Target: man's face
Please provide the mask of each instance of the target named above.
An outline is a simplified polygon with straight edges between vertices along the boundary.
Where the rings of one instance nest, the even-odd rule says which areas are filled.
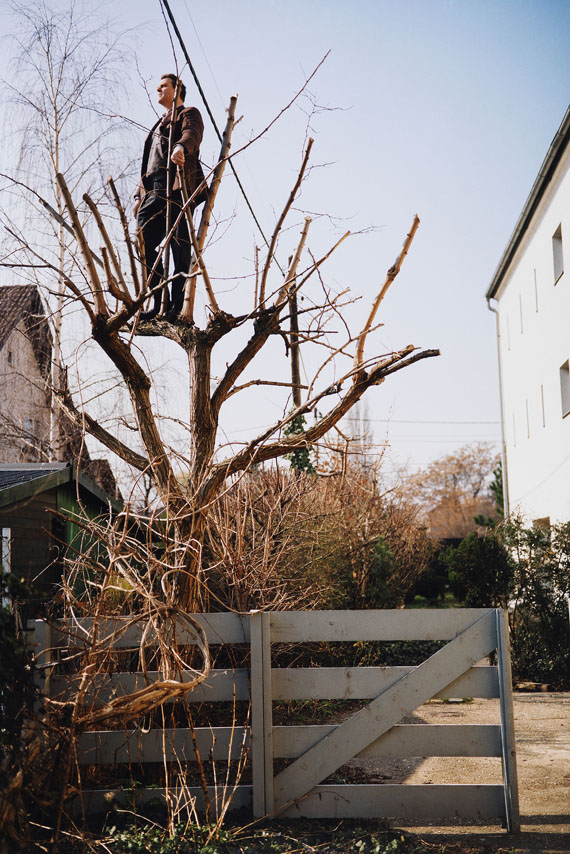
[[[157,87],[158,99],[158,103],[167,110],[171,109],[174,99],[175,93],[175,89],[170,78],[162,78]]]

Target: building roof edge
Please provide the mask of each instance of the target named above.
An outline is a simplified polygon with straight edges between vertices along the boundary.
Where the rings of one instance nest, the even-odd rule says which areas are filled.
[[[561,124],[553,139],[520,215],[494,274],[486,294],[487,300],[494,298],[511,263],[524,234],[536,210],[545,191],[553,177],[570,139],[570,105],[567,109]]]

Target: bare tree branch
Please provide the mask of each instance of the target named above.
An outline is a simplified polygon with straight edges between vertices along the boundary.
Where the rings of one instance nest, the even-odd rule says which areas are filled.
[[[388,289],[400,271],[404,259],[408,252],[420,222],[418,215],[416,214],[409,232],[406,236],[402,249],[395,262],[388,270],[385,281],[373,305],[368,318],[359,338],[354,363],[356,369],[362,364],[365,341],[378,309]]]
[[[105,316],[108,316],[108,310],[99,278],[95,268],[94,260],[70,194],[64,177],[61,173],[57,173],[56,179],[61,191],[70,217],[72,222],[75,235],[83,256],[88,273],[96,312]]]
[[[232,132],[235,122],[235,110],[238,96],[231,96],[225,129],[223,134],[219,160],[215,168],[202,215],[197,236],[198,255],[202,252],[207,234],[214,204],[224,171],[231,145]],[[187,282],[185,290],[184,304],[179,318],[187,322],[192,322],[193,315],[196,281],[195,274],[199,268],[196,263],[190,272],[190,277]],[[201,187],[196,192],[200,192]]]
[[[111,176],[108,179],[108,185],[111,191],[113,199],[119,215],[123,233],[125,245],[128,253],[130,267],[135,293],[138,297],[141,291],[141,286],[139,280],[136,263],[129,231],[126,215],[114,182]]]
[[[311,219],[307,217],[304,222],[304,225],[297,248],[291,260],[285,279],[284,283],[276,297],[275,304],[279,304],[287,298],[290,287],[294,283],[301,254],[305,245],[306,240],[309,228],[311,223]]]
[[[120,298],[128,307],[132,302],[129,292],[124,279],[120,264],[113,246],[98,209],[88,193],[84,193],[83,198],[91,211],[95,219],[114,269],[116,277],[120,287],[121,296]]]
[[[124,444],[102,426],[84,410],[79,411],[75,406],[68,390],[61,392],[55,392],[55,397],[61,409],[69,419],[81,429],[85,428],[92,436],[103,444],[126,463],[141,471],[147,471],[150,466],[148,459],[139,454]]]
[[[192,244],[196,260],[206,288],[211,307],[214,312],[219,312],[219,307],[215,297],[208,273],[204,261],[202,252],[199,246],[190,206],[184,173],[182,168],[178,166],[178,174],[181,187],[185,213]]]
[[[226,397],[226,400],[233,395],[249,387],[264,385],[278,387],[296,388],[303,389],[307,389],[308,385],[296,384],[289,382],[272,381],[266,380],[256,379],[235,387],[231,389],[231,390]]]
[[[302,164],[296,181],[288,199],[274,229],[261,278],[259,304],[262,309],[265,303],[265,297],[266,283],[269,270],[274,254],[277,238],[281,230],[284,221],[292,205],[302,181],[306,168],[314,140],[309,138]]]
[[[280,429],[293,418],[313,409],[320,400],[327,395],[340,392],[340,382],[323,391],[292,412],[288,418],[271,428],[226,462],[213,466],[211,475],[200,492],[204,501],[208,501],[225,479],[238,472],[246,470],[253,463],[259,463],[280,457],[303,445],[314,443],[328,432],[358,401],[369,387],[380,384],[386,376],[411,364],[424,359],[440,355],[439,350],[431,350],[421,351],[410,358],[405,358],[415,349],[410,345],[379,364],[368,373],[362,372],[336,406],[325,416],[303,434],[295,434],[281,439],[271,444],[263,444],[268,436]]]

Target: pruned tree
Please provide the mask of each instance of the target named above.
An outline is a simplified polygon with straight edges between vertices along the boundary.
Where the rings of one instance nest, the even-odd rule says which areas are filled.
[[[57,840],[71,773],[74,741],[81,732],[104,720],[121,726],[180,698],[207,675],[210,664],[205,640],[199,654],[177,648],[177,626],[193,627],[204,640],[191,613],[208,606],[208,578],[203,555],[212,561],[217,593],[225,589],[219,578],[230,555],[235,582],[222,606],[241,608],[252,604],[250,577],[256,591],[271,588],[272,604],[284,607],[309,586],[300,582],[308,566],[294,553],[298,587],[285,584],[278,571],[289,546],[298,546],[294,527],[304,524],[306,542],[311,541],[310,496],[298,489],[300,479],[343,476],[345,468],[313,474],[295,473],[263,480],[261,466],[323,441],[371,387],[380,385],[393,374],[439,353],[409,345],[392,352],[379,352],[370,345],[382,299],[399,272],[420,222],[417,216],[360,329],[351,333],[344,310],[351,301],[345,292],[333,294],[322,281],[322,269],[349,232],[318,258],[305,248],[311,221],[306,219],[284,275],[277,267],[278,241],[305,177],[313,142],[309,139],[294,185],[279,216],[260,266],[244,314],[231,313],[208,270],[214,242],[207,243],[216,201],[230,156],[237,98],[231,98],[218,161],[208,177],[209,189],[199,224],[194,223],[182,172],[183,206],[194,253],[185,284],[184,307],[175,322],[163,316],[141,323],[140,313],[153,291],[168,286],[168,272],[157,285],[129,231],[128,219],[114,181],[109,179],[109,194],[121,227],[121,240],[114,238],[105,212],[89,193],[79,194],[60,170],[56,176],[57,185],[74,238],[72,270],[38,246],[28,232],[12,233],[22,251],[63,286],[66,297],[89,319],[91,339],[108,359],[130,402],[129,441],[119,426],[104,422],[84,399],[75,398],[65,382],[53,391],[64,414],[156,489],[160,502],[140,525],[128,507],[118,520],[75,519],[88,538],[69,557],[61,586],[69,613],[92,615],[92,628],[85,635],[77,689],[68,704],[46,701],[50,716],[49,730],[61,741],[65,761],[57,765],[59,790],[53,838]],[[160,677],[132,695],[114,695],[99,709],[86,697],[95,671],[108,679],[115,665],[114,634],[99,633],[100,622],[112,613],[126,616],[116,631],[124,631],[132,621],[142,625],[140,670],[145,671],[152,657]],[[175,344],[186,357],[190,417],[184,426],[185,446],[171,446],[167,419],[156,403],[160,377],[153,369],[151,339],[162,337]],[[219,447],[217,436],[223,409],[237,395],[246,396],[258,385],[272,386],[281,397],[283,416],[236,451]],[[360,568],[359,596],[362,601],[371,575],[370,548],[388,532],[379,524],[385,513],[373,494],[349,544],[352,572]],[[323,348],[314,374],[301,385],[298,370],[290,383],[281,381],[270,358],[262,358],[277,335],[305,350]],[[356,489],[321,490],[324,528],[333,528],[344,497],[370,491],[365,478]],[[421,545],[393,542],[391,560],[408,571],[412,550],[417,555]],[[34,769],[41,742],[36,739],[29,750],[31,788],[46,779]],[[290,327],[290,308],[297,294],[307,297],[298,307],[298,323]],[[394,506],[393,523],[401,529],[411,517]],[[177,225],[174,217],[160,253],[167,253]],[[78,364],[88,377],[91,401],[97,398],[88,364]],[[383,584],[390,580],[391,563],[376,574]],[[326,332],[335,322],[339,341],[332,346]],[[266,520],[274,523],[270,536],[258,538]],[[286,429],[308,415],[304,431]],[[204,322],[197,308],[199,294],[208,313]],[[343,519],[343,531],[354,527],[347,511]],[[65,724],[65,735],[57,731],[57,714]],[[192,670],[192,681],[183,681],[180,672]],[[294,391],[293,404],[282,397]],[[25,775],[17,774],[20,789]]]
[[[247,371],[273,336],[289,337],[288,315],[291,296],[307,289],[310,281],[348,235],[348,231],[324,256],[301,263],[311,222],[306,219],[285,275],[276,274],[274,261],[278,239],[305,175],[313,141],[308,141],[296,181],[279,216],[257,278],[252,310],[237,316],[221,307],[208,271],[207,236],[216,198],[228,160],[235,117],[236,98],[231,99],[218,162],[212,171],[208,197],[197,229],[190,213],[193,198],[187,198],[181,215],[187,217],[194,253],[186,284],[184,306],[177,323],[161,318],[142,324],[137,318],[150,292],[137,251],[129,237],[126,217],[112,179],[109,183],[124,229],[124,244],[120,249],[111,239],[97,205],[87,194],[83,198],[91,212],[100,241],[96,251],[86,235],[72,194],[62,173],[56,177],[83,261],[82,279],[63,274],[68,295],[83,307],[90,321],[92,338],[110,359],[128,391],[141,448],[125,442],[84,409],[79,409],[68,392],[60,393],[60,403],[66,414],[131,467],[151,477],[160,498],[164,518],[178,544],[174,580],[170,594],[178,604],[192,611],[207,599],[201,571],[201,549],[211,508],[229,480],[262,463],[279,458],[320,441],[361,398],[368,388],[379,385],[394,373],[439,353],[435,350],[417,350],[413,344],[391,353],[367,353],[367,345],[382,300],[399,271],[420,222],[416,215],[398,258],[391,266],[362,328],[355,334],[348,332],[342,344],[332,347],[323,340],[326,324],[337,317],[346,297],[335,296],[323,288],[323,296],[301,312],[306,327],[297,334],[303,346],[319,343],[326,348],[324,358],[304,392],[304,398],[284,417],[233,454],[220,460],[215,441],[222,409],[229,399],[255,385],[289,386],[270,376],[246,380]],[[151,399],[153,377],[139,354],[143,336],[164,336],[178,345],[187,356],[190,409],[186,448],[177,458],[167,441]],[[243,330],[249,330],[249,340],[238,346],[218,379],[212,375],[212,352],[222,341],[243,337]],[[204,325],[197,323],[195,304],[198,287],[203,288],[210,315]],[[287,427],[296,417],[319,413],[304,433],[286,432]],[[337,373],[333,383],[326,379],[328,367],[349,356],[351,363]],[[176,226],[174,221],[163,248],[165,253]],[[97,267],[96,254],[103,260],[103,271]]]

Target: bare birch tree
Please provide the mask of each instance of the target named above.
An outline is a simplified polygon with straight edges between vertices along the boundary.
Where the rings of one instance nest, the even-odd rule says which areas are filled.
[[[98,14],[97,10],[73,0],[66,7],[55,9],[43,0],[30,0],[12,6],[12,32],[8,31],[7,40],[15,51],[14,74],[4,82],[7,106],[6,132],[10,140],[8,150],[14,152],[15,162],[10,165],[10,175],[17,198],[11,193],[9,212],[4,213],[11,229],[20,235],[34,233],[33,249],[46,251],[55,258],[59,273],[56,282],[47,287],[41,269],[34,272],[33,255],[24,265],[13,264],[16,270],[38,285],[49,307],[54,352],[51,381],[58,389],[63,382],[62,327],[67,292],[64,280],[74,269],[74,237],[67,224],[63,197],[55,176],[62,172],[73,192],[86,190],[101,202],[105,189],[105,175],[128,162],[121,145],[127,125],[124,118],[113,115],[107,101],[109,89],[116,89],[118,79],[126,89],[129,85],[128,59],[130,51],[124,34],[115,32]],[[57,415],[53,412],[51,432],[52,457],[58,453],[59,436]]]

